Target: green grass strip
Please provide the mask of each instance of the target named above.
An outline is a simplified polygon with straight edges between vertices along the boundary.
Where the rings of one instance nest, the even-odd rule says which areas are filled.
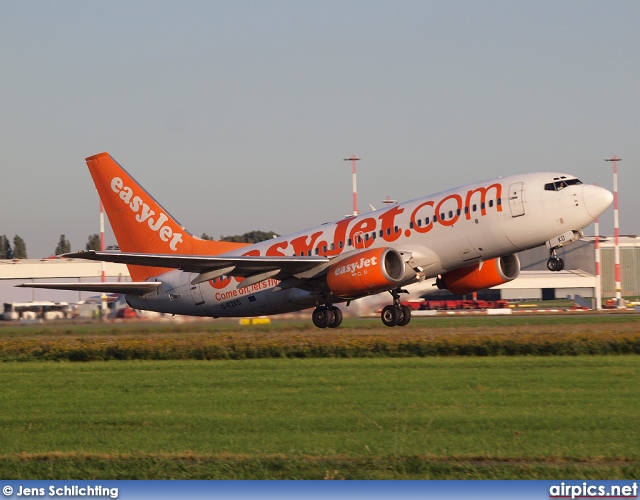
[[[493,461],[471,460],[444,461],[422,456],[358,457],[300,457],[292,458],[284,456],[239,457],[233,456],[107,456],[62,456],[53,454],[30,457],[20,457],[0,458],[0,476],[7,479],[21,480],[36,479],[44,480],[69,479],[119,480],[128,479],[176,479],[189,480],[200,479],[235,480],[258,479],[306,479],[310,480],[375,479],[551,479],[564,478],[597,480],[637,478],[640,473],[640,465],[636,463],[614,462],[597,462]]]
[[[6,478],[315,478],[438,478],[637,478],[640,459],[640,434],[636,431],[640,404],[636,391],[640,375],[640,356],[569,356],[565,357],[518,357],[246,360],[242,362],[142,361],[79,363],[0,363],[0,476]]]
[[[287,331],[276,334],[260,332],[195,334],[177,335],[97,336],[68,336],[13,338],[0,340],[0,361],[97,361],[120,360],[224,360],[286,358],[347,358],[457,356],[532,356],[640,354],[640,332],[606,329],[591,332],[587,331],[566,329],[555,331],[529,327],[525,328],[483,330],[459,329],[432,330],[422,329],[352,330],[307,332]]]

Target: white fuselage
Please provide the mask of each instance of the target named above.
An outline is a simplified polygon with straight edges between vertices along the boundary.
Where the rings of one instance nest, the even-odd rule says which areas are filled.
[[[610,193],[604,189],[580,183],[572,176],[556,173],[535,173],[506,177],[458,188],[399,204],[245,247],[228,255],[290,256],[325,255],[334,260],[368,248],[393,247],[406,257],[407,264],[428,279],[455,269],[545,244],[548,240],[573,231],[577,232],[592,222],[610,203]],[[128,302],[135,308],[177,314],[218,317],[233,316],[251,316],[282,313],[313,307],[322,302],[317,295],[298,287],[274,291],[279,282],[271,278],[248,287],[237,288],[243,278],[225,277],[195,285],[190,284],[197,274],[174,270],[156,277],[162,284],[157,293],[142,296],[127,296]],[[556,179],[564,179],[577,182],[559,189],[549,189]]]

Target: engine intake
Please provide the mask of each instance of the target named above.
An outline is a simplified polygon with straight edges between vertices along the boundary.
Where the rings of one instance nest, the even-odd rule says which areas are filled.
[[[517,255],[513,254],[508,256],[489,260],[471,266],[458,269],[445,273],[435,282],[439,289],[447,289],[457,295],[461,295],[485,289],[511,281],[519,276],[520,272],[520,263]]]
[[[405,276],[405,264],[399,252],[392,248],[379,248],[363,251],[339,261],[329,267],[327,273],[327,283],[332,294],[344,299],[360,297],[392,288],[403,280]]]

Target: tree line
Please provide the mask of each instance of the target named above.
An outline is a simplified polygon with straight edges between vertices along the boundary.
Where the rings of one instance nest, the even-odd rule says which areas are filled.
[[[272,231],[265,232],[265,231],[254,230],[240,235],[226,236],[221,236],[220,241],[236,242],[247,243],[256,243],[274,238],[280,236]],[[200,238],[207,240],[213,240],[214,238],[209,236],[204,232]]]
[[[0,259],[27,259],[27,249],[25,241],[20,236],[15,235],[12,245],[10,240],[5,234],[0,237]],[[275,232],[271,231],[267,232],[255,230],[240,235],[226,236],[221,236],[220,240],[232,242],[255,243],[273,238],[278,236]],[[64,234],[62,234],[54,251],[53,255],[59,255],[71,252],[71,244]],[[89,236],[85,248],[87,250],[94,250],[99,251],[101,248],[100,239],[100,235],[96,233]],[[213,240],[214,238],[203,232],[202,239]]]
[[[14,237],[12,246],[11,241],[5,234],[0,237],[0,259],[27,259],[28,257],[26,244],[23,238],[18,235]],[[71,252],[71,244],[63,233],[52,255],[59,255]],[[88,241],[86,245],[86,250],[100,250],[100,238],[99,234],[93,234],[88,237]]]
[[[16,235],[13,241],[13,248],[11,245],[11,241],[5,235],[1,235],[0,238],[0,259],[26,259],[27,257],[26,245],[24,241],[20,236]]]

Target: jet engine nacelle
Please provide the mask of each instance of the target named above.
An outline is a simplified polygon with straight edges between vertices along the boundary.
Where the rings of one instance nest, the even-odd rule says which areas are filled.
[[[392,248],[378,248],[359,252],[332,265],[327,270],[327,283],[331,293],[338,297],[346,299],[360,297],[392,288],[405,279],[405,264],[399,252]]]
[[[456,295],[462,295],[488,288],[511,281],[519,276],[520,272],[520,263],[517,255],[513,254],[508,256],[485,261],[475,265],[458,269],[445,273],[435,282],[439,289],[447,289]]]

